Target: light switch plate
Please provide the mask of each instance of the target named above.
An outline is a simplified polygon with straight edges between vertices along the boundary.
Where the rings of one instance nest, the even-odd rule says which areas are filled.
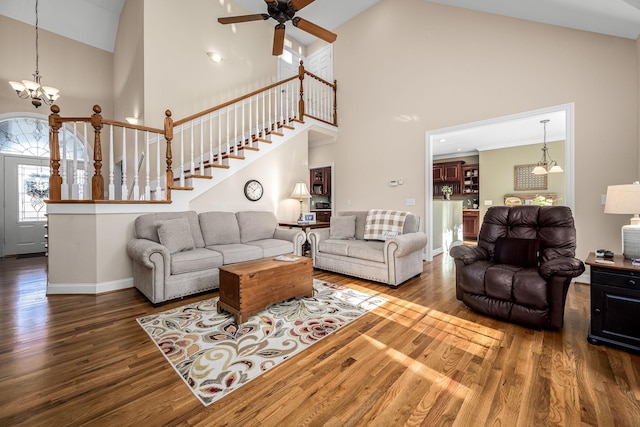
[[[417,201],[413,198],[407,198],[405,201],[405,205],[408,206],[415,206],[416,202]]]
[[[492,206],[493,202],[492,200],[484,200],[484,205],[487,206]]]

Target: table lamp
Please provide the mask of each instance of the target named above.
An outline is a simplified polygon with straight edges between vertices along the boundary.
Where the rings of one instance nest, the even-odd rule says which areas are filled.
[[[640,258],[640,215],[640,183],[637,181],[632,184],[608,186],[604,213],[612,214],[632,214],[631,223],[622,227],[622,251],[625,258],[632,259]]]
[[[293,191],[289,197],[299,199],[300,203],[300,215],[298,219],[298,223],[304,221],[303,212],[303,206],[302,208],[303,199],[307,199],[312,198],[305,183],[301,181],[296,183]]]

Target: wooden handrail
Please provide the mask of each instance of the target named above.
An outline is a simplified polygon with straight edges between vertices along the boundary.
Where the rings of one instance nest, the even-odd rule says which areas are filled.
[[[217,111],[244,100],[276,87],[283,84],[296,79],[299,76],[294,76],[275,83],[257,90],[245,95],[226,102],[222,104],[192,115],[182,119],[174,122],[174,126],[179,126],[183,124],[201,117],[211,113]]]

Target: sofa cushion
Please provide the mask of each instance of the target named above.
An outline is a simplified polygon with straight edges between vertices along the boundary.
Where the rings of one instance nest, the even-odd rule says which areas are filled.
[[[346,239],[351,240],[355,239],[356,215],[349,215],[347,216],[332,216],[330,219],[330,239]]]
[[[206,246],[240,243],[240,232],[237,219],[235,213],[231,212],[216,212],[213,211],[200,213],[198,217],[204,240]]]
[[[263,239],[246,243],[248,245],[261,247],[263,251],[263,258],[272,257],[284,254],[294,253],[294,247],[292,242],[278,239]]]
[[[174,254],[178,252],[191,250],[195,249],[193,238],[190,231],[190,226],[188,221],[185,217],[168,220],[162,220],[156,221],[157,230],[159,242],[168,249],[170,254]]]
[[[272,212],[264,211],[242,211],[236,213],[237,220],[240,230],[241,243],[264,239],[273,238],[276,227],[277,229],[278,223],[276,217]]]
[[[202,248],[198,248],[193,250],[175,253],[171,257],[170,264],[171,274],[180,274],[216,268],[223,265],[223,258],[220,253]]]
[[[223,261],[225,265],[248,261],[255,260],[263,258],[263,251],[261,247],[243,244],[237,243],[239,244],[215,245],[208,246],[205,248],[222,253]]]
[[[337,255],[348,256],[348,250],[349,244],[353,241],[345,240],[330,240],[324,240],[319,242],[318,247],[319,251],[325,253]]]
[[[349,257],[384,263],[384,254],[383,252],[384,242],[378,241],[353,241],[348,247],[347,253]]]
[[[387,210],[371,209],[368,213],[365,226],[364,240],[386,240],[389,238],[397,236],[403,233],[405,220],[408,212],[401,211]]]
[[[194,243],[197,248],[204,248],[205,244],[202,235],[198,218],[198,214],[194,211],[182,211],[180,212],[166,212],[146,214],[138,216],[134,222],[134,229],[135,237],[149,240],[160,243],[157,231],[156,221],[165,220],[180,218],[185,218],[189,221],[190,230]]]
[[[494,251],[494,261],[499,264],[507,264],[525,268],[532,268],[538,266],[538,261],[539,239],[512,238],[506,237],[499,237],[496,241]]]

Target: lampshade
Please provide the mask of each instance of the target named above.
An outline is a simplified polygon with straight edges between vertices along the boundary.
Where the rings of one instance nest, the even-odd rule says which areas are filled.
[[[631,225],[626,225],[622,227],[622,252],[625,257],[631,259],[640,258],[640,215],[640,185],[637,181],[633,184],[608,186],[604,213],[610,214],[623,214],[634,215],[631,219]]]
[[[296,184],[293,191],[290,196],[292,198],[300,199],[307,198],[311,198],[311,196],[305,183],[301,181],[300,181],[296,183]]]

